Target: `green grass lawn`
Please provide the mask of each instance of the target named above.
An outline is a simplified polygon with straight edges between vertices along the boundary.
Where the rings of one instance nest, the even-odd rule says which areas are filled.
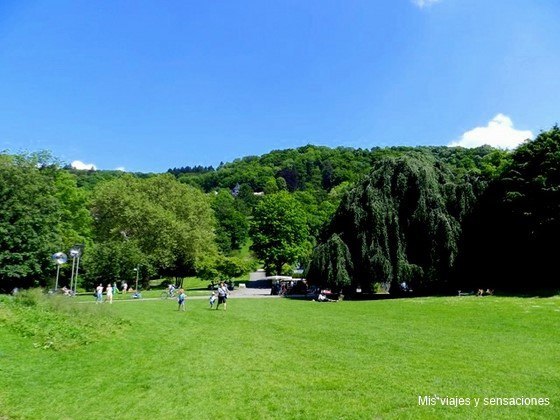
[[[211,419],[310,418],[560,418],[560,298],[449,297],[355,302],[321,303],[283,299],[230,299],[227,312],[208,310],[206,299],[187,301],[187,312],[178,312],[174,300],[118,301],[111,305],[79,304],[74,301],[73,316],[89,320],[79,328],[91,328],[92,342],[63,346],[58,351],[34,346],[38,337],[22,333],[7,305],[0,303],[0,418],[42,419],[175,418]],[[484,398],[548,397],[549,406],[484,406]],[[419,396],[469,398],[470,406],[419,405]],[[33,316],[20,322],[33,322]],[[481,398],[477,408],[474,398]]]

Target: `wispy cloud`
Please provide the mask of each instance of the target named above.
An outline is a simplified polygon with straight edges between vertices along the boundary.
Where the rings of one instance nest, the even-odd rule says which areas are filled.
[[[420,8],[428,7],[432,5],[441,1],[442,0],[412,0],[412,3],[419,7]]]
[[[125,167],[121,166],[119,168],[118,166],[115,170],[119,171],[126,172],[126,171]]]
[[[526,140],[533,138],[533,133],[528,130],[518,130],[514,128],[512,120],[505,115],[500,113],[493,118],[486,126],[474,128],[462,134],[460,139],[449,144],[449,146],[459,146],[469,148],[485,145],[496,147],[509,149],[514,148]]]
[[[87,164],[81,161],[77,160],[76,160],[71,163],[71,167],[74,169],[81,170],[96,170],[97,168],[94,164],[90,163]]]

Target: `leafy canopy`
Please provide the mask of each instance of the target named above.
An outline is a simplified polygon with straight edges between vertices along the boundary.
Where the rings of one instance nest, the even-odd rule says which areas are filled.
[[[284,191],[275,194],[265,196],[257,206],[254,211],[250,233],[253,243],[250,247],[260,259],[264,261],[265,269],[268,273],[281,274],[284,264],[292,264],[304,258],[309,253],[309,233],[306,215],[293,196]]]

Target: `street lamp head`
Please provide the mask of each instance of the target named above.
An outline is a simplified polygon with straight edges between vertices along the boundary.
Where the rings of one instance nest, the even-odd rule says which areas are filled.
[[[77,244],[79,245],[74,245],[70,250],[69,252],[71,257],[73,258],[80,257],[82,253],[83,247],[83,245],[81,245]]]
[[[61,265],[67,262],[67,255],[61,252],[58,252],[52,255],[52,259],[59,265]]]

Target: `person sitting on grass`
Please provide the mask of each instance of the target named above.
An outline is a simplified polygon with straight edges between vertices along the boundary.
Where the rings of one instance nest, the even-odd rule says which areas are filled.
[[[318,297],[317,301],[320,302],[337,302],[337,300],[329,299],[323,291],[321,291]]]

